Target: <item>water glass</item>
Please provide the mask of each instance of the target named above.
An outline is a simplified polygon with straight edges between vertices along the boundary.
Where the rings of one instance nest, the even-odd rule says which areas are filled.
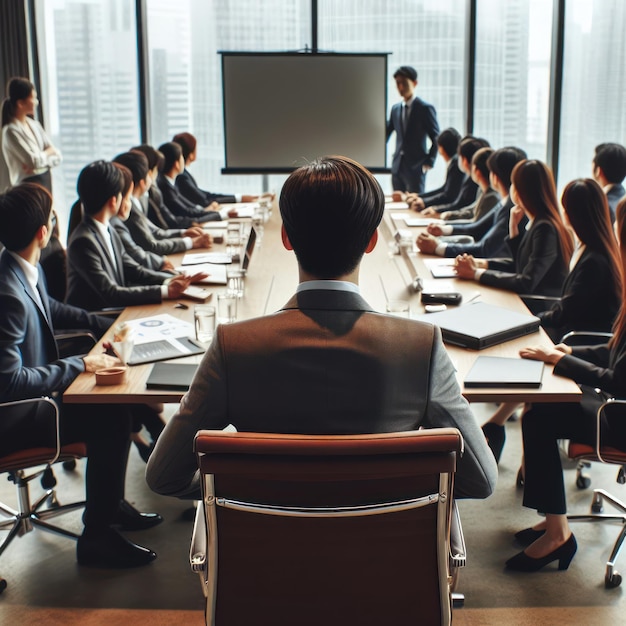
[[[201,304],[194,307],[194,319],[196,339],[202,343],[206,343],[210,342],[213,336],[216,324],[216,311],[214,306]]]
[[[227,293],[218,294],[217,299],[217,305],[218,321],[221,323],[231,323],[236,321],[237,313],[237,296],[230,292],[225,292]]]

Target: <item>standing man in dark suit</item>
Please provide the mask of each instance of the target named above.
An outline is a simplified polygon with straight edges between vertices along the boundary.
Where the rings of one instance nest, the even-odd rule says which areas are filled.
[[[395,72],[394,77],[398,91],[403,99],[402,103],[395,104],[392,108],[390,118],[387,123],[387,140],[395,130],[396,134],[396,148],[392,161],[392,183],[394,190],[423,194],[426,172],[433,167],[437,154],[437,138],[439,131],[435,108],[430,104],[415,96],[415,89],[418,83],[417,71],[412,66],[402,66]],[[427,137],[431,143],[429,151],[427,149]]]
[[[62,303],[48,296],[44,279],[38,263],[41,251],[46,245],[52,231],[51,214],[52,198],[47,190],[37,184],[23,183],[0,197],[0,239],[5,248],[0,254],[0,403],[49,395],[61,404],[61,395],[79,374],[118,364],[118,360],[104,354],[59,358],[54,329],[84,328],[91,330],[100,337],[111,323],[108,319]],[[124,500],[124,484],[130,439],[132,411],[125,405],[60,405],[60,437],[62,445],[74,442],[85,442],[87,446],[86,495],[83,532],[77,543],[77,558],[81,565],[104,567],[129,567],[147,564],[157,556],[154,552],[128,541],[114,529],[131,530],[147,529],[161,522],[162,518],[156,514],[141,514]],[[37,422],[37,416],[31,421],[0,420],[0,456],[29,447],[56,446],[55,438],[50,436],[50,427]]]
[[[360,295],[357,283],[362,256],[374,249],[384,208],[384,195],[376,179],[358,163],[344,157],[325,157],[295,171],[281,188],[280,209],[283,220],[282,239],[286,249],[294,251],[298,262],[300,283],[295,294],[279,312],[239,323],[220,325],[183,401],[159,439],[147,467],[148,485],[160,494],[199,498],[197,463],[191,442],[199,428],[221,429],[231,423],[240,431],[321,434],[390,432],[440,426],[459,427],[465,440],[465,454],[459,459],[454,488],[457,496],[485,498],[493,491],[497,474],[495,461],[465,399],[461,395],[452,364],[444,348],[439,329],[429,324],[376,313]]]

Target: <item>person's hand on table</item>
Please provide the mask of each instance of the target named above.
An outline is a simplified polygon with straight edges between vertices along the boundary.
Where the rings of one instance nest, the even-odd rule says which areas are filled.
[[[237,218],[239,215],[237,210],[235,209],[230,209],[227,214],[229,218]]]
[[[464,254],[462,255],[458,255],[455,259],[454,269],[459,277],[465,279],[474,279],[476,270],[480,267],[476,259],[472,255]]]
[[[428,254],[434,254],[437,247],[439,243],[438,239],[432,235],[428,233],[423,232],[418,235],[416,242],[418,249],[422,252]]]
[[[537,345],[527,347],[520,350],[519,353],[522,358],[541,361],[545,363],[555,365],[559,360],[565,356],[565,352],[559,349],[555,346],[548,347],[548,346]]]
[[[423,200],[416,194],[410,194],[406,200],[409,209],[415,211],[420,212],[425,209],[425,204]]]
[[[192,242],[193,248],[208,248],[212,246],[213,239],[209,233],[204,232],[200,235],[192,236]]]
[[[219,204],[215,201],[214,201],[204,208],[205,211],[219,211]]]
[[[427,208],[426,208],[421,211],[421,215],[425,217],[430,217],[437,218],[439,217],[439,213],[434,209],[430,207],[429,207]]]
[[[176,271],[174,266],[170,260],[165,256],[163,258],[163,262],[161,268],[162,271],[172,272]]]
[[[197,282],[207,277],[208,274],[201,272],[190,275],[179,275],[175,276],[167,282],[168,294],[168,299],[175,299],[181,296],[183,293],[192,283]]]
[[[427,233],[436,237],[443,235],[443,232],[440,224],[432,223],[427,226]]]
[[[407,194],[404,192],[398,190],[394,190],[391,195],[393,203],[394,202],[401,202],[405,201],[405,202],[409,203],[409,198],[413,197],[411,196],[415,196],[418,194]]]
[[[200,225],[196,225],[189,228],[183,232],[183,236],[190,237],[192,238],[198,236],[205,234],[203,229]]]

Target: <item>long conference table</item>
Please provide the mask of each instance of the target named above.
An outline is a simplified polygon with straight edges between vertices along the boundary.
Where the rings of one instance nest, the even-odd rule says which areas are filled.
[[[400,206],[395,209],[387,209],[379,230],[379,240],[375,249],[365,256],[361,266],[359,283],[362,295],[376,311],[384,311],[389,299],[409,299],[411,318],[425,313],[419,294],[411,291],[409,286],[417,275],[423,280],[424,291],[459,291],[466,301],[479,292],[481,301],[522,312],[528,312],[518,295],[457,278],[432,279],[420,253],[393,254],[394,234],[398,228],[406,228],[402,218],[410,213]],[[265,224],[262,243],[254,251],[245,281],[245,293],[238,303],[237,320],[247,319],[279,310],[294,293],[298,280],[297,262],[293,253],[286,251],[282,245],[280,234],[281,219],[275,208],[273,214]],[[545,365],[541,387],[534,389],[494,388],[463,388],[463,379],[478,355],[517,357],[521,347],[551,341],[542,329],[535,333],[478,351],[448,345],[447,349],[455,366],[463,394],[471,402],[578,402],[581,394],[577,385],[570,380],[553,375],[551,365]],[[64,403],[178,403],[184,394],[181,390],[146,390],[146,383],[153,364],[128,366],[125,382],[119,385],[98,386],[93,373],[82,373],[64,393]],[[166,300],[158,305],[132,306],[123,310],[116,323],[165,313],[189,322],[193,322],[194,301],[181,299],[189,308],[177,308],[175,300]],[[110,330],[94,348],[94,353],[103,351],[102,342],[111,340]],[[183,362],[200,363],[201,355],[176,359]],[[183,254],[169,256],[175,266],[180,265]],[[211,303],[215,304],[216,295],[227,287],[215,286]],[[226,247],[215,243],[211,251],[220,251]],[[420,228],[411,228],[414,239]]]

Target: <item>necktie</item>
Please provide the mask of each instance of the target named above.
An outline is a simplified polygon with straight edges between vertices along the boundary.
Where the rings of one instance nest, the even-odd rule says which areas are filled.
[[[403,131],[406,131],[410,110],[409,106],[405,103],[403,106],[403,115],[402,119]]]

